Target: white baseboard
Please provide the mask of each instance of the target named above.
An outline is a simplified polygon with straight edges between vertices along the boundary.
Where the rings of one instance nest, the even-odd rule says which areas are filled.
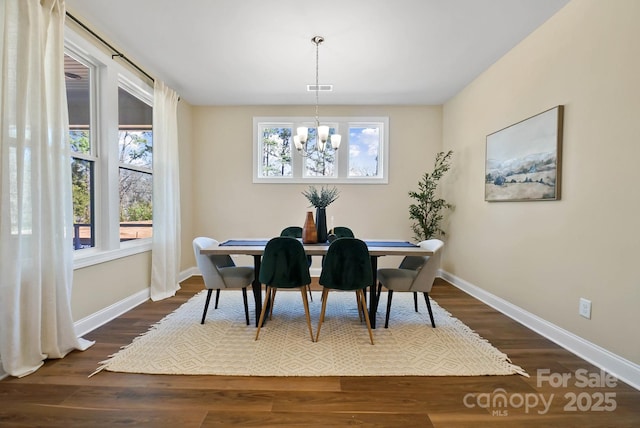
[[[78,337],[82,337],[84,335],[105,324],[146,301],[150,299],[150,287],[111,305],[74,323],[75,332]],[[180,282],[194,275],[200,275],[199,270],[195,267],[191,267],[179,273],[178,280]]]
[[[146,288],[93,314],[86,317],[74,323],[75,332],[78,337],[81,337],[86,334],[101,326],[150,299],[150,289]]]
[[[193,276],[198,275],[202,275],[197,267],[191,267],[187,269],[181,272],[180,272],[178,280],[181,282]]]
[[[458,288],[550,340],[601,369],[607,372],[636,389],[640,390],[640,366],[578,336],[539,317],[456,276],[444,271],[440,270],[440,276]]]

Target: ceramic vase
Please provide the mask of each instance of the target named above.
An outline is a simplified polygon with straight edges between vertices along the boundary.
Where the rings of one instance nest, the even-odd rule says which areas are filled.
[[[302,242],[306,244],[317,243],[318,241],[318,236],[317,231],[312,212],[308,210],[302,232]]]
[[[326,208],[316,208],[316,222],[317,238],[317,242],[322,243],[326,243],[328,239],[327,227],[326,216]]]

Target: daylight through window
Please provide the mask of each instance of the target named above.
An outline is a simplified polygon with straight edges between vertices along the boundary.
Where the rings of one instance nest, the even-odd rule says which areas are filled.
[[[323,153],[316,150],[316,132],[312,118],[301,118],[281,117],[275,118],[255,117],[254,122],[254,182],[281,182],[285,183],[316,182],[386,184],[388,180],[388,117],[352,118],[326,118],[322,123],[330,127],[330,135],[343,134],[343,140],[339,150],[334,150],[328,143]],[[295,149],[292,139],[295,129],[301,125],[309,128],[306,149],[310,154],[305,157]],[[349,130],[345,137],[345,133],[340,130]]]

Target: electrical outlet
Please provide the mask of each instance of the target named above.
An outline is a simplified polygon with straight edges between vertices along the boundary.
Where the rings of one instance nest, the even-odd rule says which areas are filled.
[[[588,319],[592,318],[591,317],[591,301],[584,298],[580,298],[579,305],[579,315],[580,315]]]

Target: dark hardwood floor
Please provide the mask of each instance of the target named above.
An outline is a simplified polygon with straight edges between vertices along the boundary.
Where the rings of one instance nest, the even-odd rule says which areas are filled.
[[[594,385],[604,380],[600,370],[438,278],[431,295],[439,304],[508,355],[514,363],[524,368],[532,376],[428,377],[369,377],[275,378],[208,376],[137,375],[103,371],[88,379],[100,363],[203,288],[201,278],[193,278],[184,282],[176,297],[158,302],[147,302],[84,337],[97,343],[85,352],[74,352],[63,359],[47,361],[36,373],[21,379],[9,378],[0,382],[0,427],[110,427],[133,426],[157,427],[270,426],[316,426],[320,427],[353,425],[392,427],[640,427],[640,392],[618,381],[614,387]],[[572,376],[564,386],[555,386],[537,375],[539,369],[548,371],[547,379],[556,380],[563,374]],[[492,406],[499,397],[506,397],[506,406]],[[584,386],[585,378],[592,387]]]

